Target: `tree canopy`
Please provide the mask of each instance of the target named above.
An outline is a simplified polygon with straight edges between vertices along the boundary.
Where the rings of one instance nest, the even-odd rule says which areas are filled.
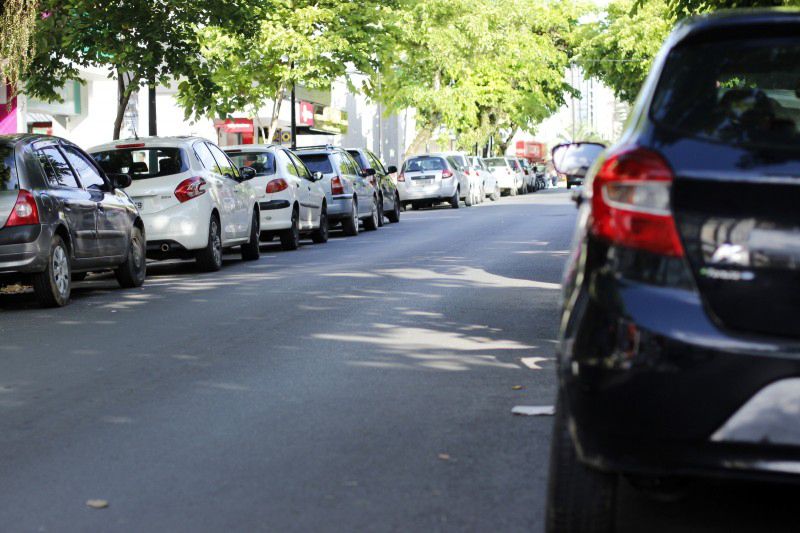
[[[33,44],[35,23],[39,8],[37,0],[4,0],[0,7],[0,83],[8,83],[15,90],[22,74],[32,59],[34,49]]]

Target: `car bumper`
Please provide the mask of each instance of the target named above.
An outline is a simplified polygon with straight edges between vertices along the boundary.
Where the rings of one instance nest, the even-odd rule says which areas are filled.
[[[47,264],[52,236],[52,231],[46,226],[34,225],[0,229],[0,273],[31,273],[44,271]]]
[[[327,212],[328,220],[333,221],[341,220],[350,217],[353,211],[353,202],[352,195],[338,195],[336,196],[332,196],[328,198]]]
[[[560,346],[559,379],[570,414],[577,452],[584,462],[604,470],[631,474],[689,476],[722,476],[755,479],[785,478],[800,482],[800,427],[797,416],[800,405],[800,346],[722,331],[709,319],[696,292],[597,277],[592,290],[603,295],[604,305],[593,295],[581,316],[580,335]]]
[[[145,226],[147,241],[174,241],[186,250],[196,250],[204,248],[208,244],[209,223],[212,209],[210,205],[202,200],[202,196],[200,197],[155,213],[140,214]]]
[[[432,185],[424,186],[398,185],[398,192],[402,202],[429,200],[446,200],[451,198],[455,192],[457,187],[457,180],[450,179],[441,181]]]
[[[291,227],[291,220],[292,210],[290,201],[287,199],[272,199],[270,200],[262,199],[259,201],[260,217],[260,228],[262,232],[278,231],[287,229]]]

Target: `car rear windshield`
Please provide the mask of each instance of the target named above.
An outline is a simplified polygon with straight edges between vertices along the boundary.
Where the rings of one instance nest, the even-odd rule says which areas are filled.
[[[691,136],[734,145],[797,148],[800,143],[800,39],[740,39],[684,45],[673,50],[668,57],[650,110],[652,119],[660,125]]]
[[[156,147],[146,148],[123,148],[91,154],[106,173],[114,173],[129,174],[133,180],[140,180],[177,174],[187,171],[189,168],[186,156],[182,149],[171,147]]]
[[[404,172],[420,172],[445,170],[447,167],[444,159],[437,157],[420,157],[407,160],[404,165]]]
[[[491,168],[495,168],[506,167],[507,163],[505,159],[501,158],[488,158],[483,161]]]
[[[0,144],[0,191],[15,190],[19,188],[18,178],[16,172],[16,168],[14,154],[14,148],[12,144]]]
[[[353,157],[362,169],[369,168],[369,164],[365,157],[361,153],[360,151],[356,150],[347,150],[348,153]]]
[[[233,151],[226,151],[227,154],[238,168],[246,166],[253,168],[258,176],[267,176],[275,174],[275,155],[271,152],[255,152]]]
[[[328,155],[326,154],[307,154],[297,153],[298,156],[313,174],[315,172],[320,172],[324,174],[332,174],[334,171]]]

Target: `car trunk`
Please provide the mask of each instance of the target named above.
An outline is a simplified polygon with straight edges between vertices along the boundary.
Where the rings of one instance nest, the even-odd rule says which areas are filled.
[[[184,180],[192,176],[191,170],[178,174],[138,180],[133,181],[131,186],[125,189],[127,193],[135,203],[142,214],[151,214],[159,212],[179,204],[180,203],[174,193],[178,185]],[[206,184],[206,189],[210,186]]]
[[[442,170],[425,170],[423,171],[413,171],[404,173],[406,181],[407,187],[414,189],[420,188],[421,189],[437,186],[442,179]]]
[[[800,316],[800,185],[800,157],[790,152],[780,153],[741,149],[708,142],[685,140],[673,144],[665,153],[675,173],[672,195],[672,205],[678,229],[699,290],[710,312],[723,326],[738,330],[783,336],[800,337],[797,321]]]

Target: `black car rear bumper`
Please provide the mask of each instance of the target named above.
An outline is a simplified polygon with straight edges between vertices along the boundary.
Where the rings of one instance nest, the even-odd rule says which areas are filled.
[[[673,475],[720,475],[757,478],[789,477],[800,482],[800,380],[792,380],[800,375],[800,344],[726,332],[710,321],[696,292],[625,281],[600,274],[592,283],[583,304],[576,307],[577,335],[561,343],[560,382],[570,413],[577,451],[582,460],[601,469],[634,474]],[[766,403],[764,396],[776,384],[783,384]]]

